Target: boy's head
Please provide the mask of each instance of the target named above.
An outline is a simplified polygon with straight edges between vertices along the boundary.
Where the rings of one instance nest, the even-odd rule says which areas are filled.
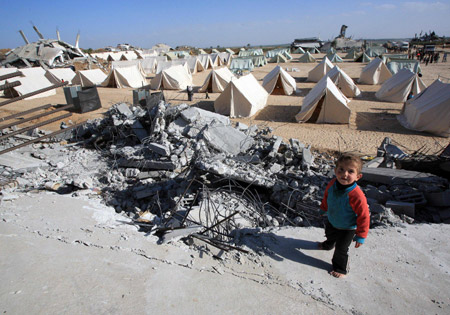
[[[349,185],[359,180],[362,176],[361,169],[362,171],[362,163],[361,159],[357,156],[352,154],[342,154],[338,159],[336,163],[335,171],[336,177],[339,183],[343,185]]]

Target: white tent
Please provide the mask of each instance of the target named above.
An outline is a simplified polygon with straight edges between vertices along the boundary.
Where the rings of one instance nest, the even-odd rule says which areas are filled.
[[[214,93],[219,93],[224,91],[229,82],[236,78],[232,72],[228,68],[224,67],[223,68],[213,69],[208,75],[202,86],[199,90],[199,92],[206,92],[206,91]]]
[[[321,80],[326,80],[326,77],[329,77],[334,84],[338,87],[345,96],[350,98],[360,96],[361,92],[352,79],[341,69],[337,65],[329,71]]]
[[[252,74],[248,74],[236,80],[232,80],[214,103],[214,107],[216,112],[223,115],[228,115],[231,117],[248,117],[252,116],[257,112],[266,106],[268,95],[266,91],[258,82]]]
[[[316,62],[316,59],[308,52],[304,53],[298,60],[298,62],[303,63],[312,63]]]
[[[90,87],[94,86],[99,85],[105,80],[107,76],[102,70],[98,69],[92,69],[90,70],[83,70],[77,71],[76,75],[75,76],[72,80],[72,84],[75,85],[80,85],[83,87]]]
[[[225,48],[227,49],[225,51],[232,55],[236,54],[234,52],[234,51],[229,48]]]
[[[213,63],[209,54],[201,54],[197,56],[198,60],[202,63],[203,67],[205,70],[214,68],[213,67]]]
[[[305,96],[300,112],[295,116],[296,122],[330,123],[349,123],[349,120],[351,112],[347,105],[350,102],[327,76],[326,79],[318,82],[310,92]]]
[[[156,90],[162,88],[162,89],[177,90],[185,90],[189,86],[193,85],[192,77],[187,67],[187,64],[183,65],[176,65],[169,68],[163,70],[154,77],[151,81],[151,89]]]
[[[382,84],[393,75],[391,73],[386,66],[380,58],[374,58],[371,62],[364,67],[361,73],[359,78],[358,83],[372,85]]]
[[[411,91],[413,95],[416,95],[426,88],[425,84],[423,82],[419,77],[419,76],[408,69],[403,69],[386,81],[383,84],[380,88],[375,94],[376,98],[383,101],[394,102],[405,102]]]
[[[307,81],[317,82],[330,70],[335,66],[329,61],[329,59],[325,56],[321,62],[308,73],[308,77]]]
[[[45,76],[45,70],[40,67],[35,67],[31,68],[25,68],[20,70],[24,76],[22,77],[14,77],[6,80],[6,83],[10,83],[18,81],[22,84],[4,91],[4,95],[8,97],[16,97],[31,93],[41,89],[49,87],[53,85]],[[56,89],[52,89],[27,98],[26,100],[54,95],[56,94]]]
[[[54,84],[61,83],[62,81],[67,82],[70,84],[72,83],[72,79],[75,77],[76,73],[70,68],[56,68],[54,69],[48,69],[45,74],[46,78],[51,82]]]
[[[269,61],[271,63],[287,63],[288,60],[287,59],[285,56],[279,53],[278,54],[272,57]]]
[[[112,69],[105,80],[100,85],[106,87],[127,88],[138,88],[147,85],[146,78],[139,69],[137,65],[133,65],[128,67],[117,67]]]
[[[343,60],[339,55],[338,57],[337,53],[335,53],[333,54],[328,56],[327,54],[327,58],[331,61],[329,62],[335,63],[339,63],[343,62]]]
[[[294,78],[290,75],[281,67],[278,64],[275,68],[264,77],[262,85],[269,94],[282,95],[290,95],[296,92],[296,82]]]
[[[160,61],[167,61],[167,58],[164,56],[154,56],[152,57],[147,57],[143,59],[139,60],[140,65],[146,76],[148,76],[156,72],[157,63]]]
[[[205,70],[201,62],[198,60],[197,56],[192,56],[186,59],[185,59],[190,70],[191,75],[192,74],[196,74],[198,72],[200,72]]]
[[[414,130],[428,132],[445,137],[450,137],[450,84],[443,83],[439,79],[435,81],[427,88],[404,104],[401,114],[397,116],[398,121],[406,128]]]

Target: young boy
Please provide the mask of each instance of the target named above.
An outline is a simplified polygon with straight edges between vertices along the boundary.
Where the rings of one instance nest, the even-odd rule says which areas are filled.
[[[320,207],[324,214],[327,213],[328,219],[325,229],[325,235],[327,240],[318,245],[319,249],[326,250],[332,250],[335,246],[335,251],[332,260],[333,269],[330,274],[338,278],[343,278],[348,272],[348,251],[352,240],[355,241],[355,248],[359,247],[363,244],[366,237],[367,237],[370,223],[370,216],[366,198],[364,194],[356,182],[361,178],[362,162],[360,158],[356,156],[348,154],[344,154],[337,159],[335,171],[336,178],[332,179],[326,188],[324,196]]]

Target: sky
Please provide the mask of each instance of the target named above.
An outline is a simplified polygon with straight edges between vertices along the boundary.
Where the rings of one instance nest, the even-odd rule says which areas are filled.
[[[8,0],[0,0],[0,48],[15,48],[25,44],[18,30],[23,31],[30,42],[37,41],[38,37],[32,26],[36,26],[45,38],[56,38],[56,30],[59,29],[61,40],[75,45],[76,35],[80,34],[79,47],[96,49],[124,43],[143,48],[149,48],[158,43],[164,43],[173,47],[186,45],[203,48],[218,47],[229,47],[286,44],[292,42],[295,38],[312,37],[319,37],[323,40],[330,40],[338,35],[342,24],[348,25],[346,36],[359,39],[412,38],[416,33],[434,31],[440,36],[450,37],[450,0],[430,1],[375,1],[371,2],[350,0],[331,1],[327,0],[306,1],[246,0],[208,1],[200,0],[186,1],[170,0],[147,1],[131,0],[88,1]]]

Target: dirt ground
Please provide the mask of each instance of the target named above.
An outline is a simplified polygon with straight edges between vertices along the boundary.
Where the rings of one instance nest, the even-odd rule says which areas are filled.
[[[294,54],[291,62],[279,64],[294,77],[297,83],[298,94],[289,96],[270,95],[266,107],[250,118],[232,119],[250,125],[268,126],[273,128],[273,134],[282,137],[286,142],[291,138],[296,138],[305,144],[310,145],[316,149],[343,152],[353,152],[363,155],[375,155],[377,148],[385,137],[390,137],[395,144],[408,153],[418,150],[428,154],[438,153],[449,144],[449,139],[425,133],[409,130],[400,125],[396,118],[402,109],[403,103],[381,102],[375,98],[375,93],[381,85],[365,85],[357,84],[362,93],[359,97],[352,99],[348,106],[352,112],[349,124],[331,124],[297,123],[294,117],[300,110],[304,98],[316,83],[306,81],[308,72],[315,67],[317,63],[299,63],[295,61],[301,56]],[[98,88],[101,101],[102,108],[93,112],[82,114],[73,113],[71,117],[64,120],[67,124],[82,122],[88,119],[101,117],[114,104],[120,102],[127,102],[132,103],[132,89]],[[0,111],[0,117],[2,117],[46,104],[66,104],[62,88],[58,88],[55,96],[18,101],[2,107]],[[192,102],[187,102],[187,94],[183,91],[166,91],[164,92],[166,101],[172,104],[186,103],[199,106],[205,109],[214,110],[214,101],[220,94],[210,93],[210,99],[206,101],[204,93],[195,93]],[[421,65],[423,75],[422,79],[427,86],[439,77],[450,78],[450,63],[440,63]],[[366,64],[345,60],[338,64],[356,83],[363,68]],[[278,64],[270,63],[262,67],[255,68],[252,74],[262,83],[263,78]],[[210,70],[193,74],[194,90],[202,85]],[[61,120],[40,128],[47,130],[59,130]],[[48,119],[57,115],[53,115],[30,122],[34,123]],[[324,54],[317,54],[318,61],[323,58]],[[0,97],[0,102],[7,99]],[[21,128],[27,125],[23,124]]]

